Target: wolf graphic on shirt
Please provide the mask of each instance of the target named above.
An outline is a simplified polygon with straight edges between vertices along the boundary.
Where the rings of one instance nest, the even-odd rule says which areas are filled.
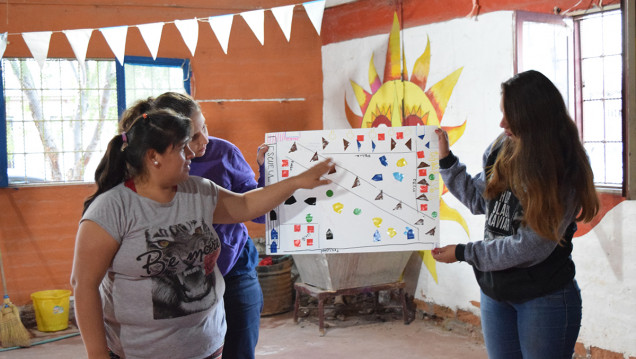
[[[153,281],[152,299],[154,319],[163,319],[179,317],[206,310],[215,304],[218,300],[215,290],[216,283],[214,269],[220,250],[220,241],[215,231],[203,221],[192,220],[181,224],[150,228],[145,231],[146,242],[148,251],[137,258],[144,263],[144,268]]]

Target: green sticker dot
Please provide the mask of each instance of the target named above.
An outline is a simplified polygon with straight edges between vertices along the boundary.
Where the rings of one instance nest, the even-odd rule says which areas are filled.
[[[308,223],[312,222],[313,218],[311,214],[307,214],[306,216],[306,220]]]
[[[353,212],[355,215],[358,215],[363,211],[359,208],[355,208]]]
[[[437,212],[433,211],[435,212],[432,212],[432,217],[435,218],[437,217]]]
[[[333,195],[333,191],[331,190],[327,190],[326,194],[328,198],[329,197],[332,197]]]
[[[430,180],[434,180],[435,179],[435,175],[434,174],[430,174],[429,177]]]

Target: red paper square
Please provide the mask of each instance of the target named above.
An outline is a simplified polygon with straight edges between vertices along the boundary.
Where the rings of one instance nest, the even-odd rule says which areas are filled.
[[[308,226],[307,229],[307,233],[314,233],[314,226]]]
[[[427,204],[421,204],[420,206],[420,210],[423,211],[427,211]]]
[[[311,238],[307,238],[307,246],[313,246],[313,239]]]
[[[427,174],[427,170],[425,169],[419,169],[418,173],[420,177],[421,176],[426,176]]]
[[[403,132],[397,132],[396,137],[398,139],[403,139]]]
[[[364,135],[357,135],[357,141],[364,141]]]
[[[282,177],[289,177],[289,170],[282,170]]]
[[[294,232],[300,232],[301,230],[301,226],[299,225],[294,225]]]
[[[420,193],[427,193],[428,191],[428,186],[422,185],[424,186],[420,186]]]
[[[417,158],[424,158],[425,156],[424,151],[418,151],[417,154]]]
[[[289,160],[285,159],[283,159],[282,162],[282,167],[288,167],[289,165]]]
[[[299,239],[295,239],[294,242],[294,246],[296,247],[300,247],[301,243],[301,240]]]
[[[385,139],[385,135],[384,133],[380,133],[379,135],[378,133],[378,140],[380,141],[384,141]]]

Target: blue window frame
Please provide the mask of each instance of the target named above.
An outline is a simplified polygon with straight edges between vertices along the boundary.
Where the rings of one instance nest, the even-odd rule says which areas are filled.
[[[165,58],[158,58],[155,60],[149,57],[125,56],[123,67],[117,62],[116,72],[117,76],[118,100],[118,112],[120,117],[126,108],[129,102],[152,95],[156,95],[168,91],[178,91],[179,87],[176,81],[171,81],[166,85],[152,86],[151,91],[147,92],[147,96],[138,96],[134,99],[127,98],[133,87],[126,83],[126,78],[130,79],[133,72],[125,70],[129,67],[138,67],[173,69],[180,68],[182,72],[181,78],[183,89],[186,93],[190,94],[190,82],[191,76],[190,61],[187,59]]]
[[[116,86],[110,89],[117,91],[114,99],[117,103],[106,118],[109,122],[103,129],[104,138],[110,138],[110,134],[116,127],[116,122],[127,106],[127,101],[132,103],[137,99],[155,96],[166,91],[174,91],[190,93],[190,61],[185,59],[136,57],[126,56],[122,67],[116,60],[87,60],[86,63],[105,63],[112,62],[115,68]],[[9,154],[15,163],[25,163],[15,161],[16,155],[28,163],[31,150],[13,150],[16,142],[16,136],[22,136],[18,142],[23,145],[37,137],[32,132],[8,130],[7,97],[11,92],[12,99],[19,98],[20,86],[8,86],[5,78],[8,64],[0,62],[0,78],[2,82],[0,89],[0,187],[7,187],[11,185],[52,184],[61,184],[83,182],[89,182],[92,176],[86,175],[90,169],[83,172],[86,176],[69,178],[64,175],[68,165],[62,167],[63,176],[56,178],[49,175],[50,163],[45,153],[38,149],[38,158],[42,160],[41,170],[25,170],[23,177],[20,168],[11,167],[13,172],[19,172],[19,180],[9,178]],[[63,67],[66,72],[69,66],[77,66],[77,61],[73,59],[49,59],[43,70],[32,70],[34,81],[34,88],[21,91],[35,91],[42,102],[41,106],[46,109],[46,115],[42,115],[42,120],[53,121],[55,125],[53,134],[69,141],[68,128],[73,127],[68,123],[80,124],[80,137],[85,136],[84,126],[95,126],[95,103],[90,104],[89,115],[83,109],[79,117],[69,119],[69,110],[63,104],[51,106],[51,97],[67,100],[76,96],[66,90],[54,90],[63,86],[49,86],[50,78],[60,81],[64,80],[64,74],[58,70]],[[20,114],[21,105],[12,104],[14,110],[10,118],[14,126],[33,127],[32,117],[27,118],[29,111],[22,110],[26,116]],[[68,143],[57,146],[56,156],[67,158],[81,156],[83,149],[72,148]],[[97,148],[92,150],[94,160],[99,161],[108,141],[102,138],[98,142]],[[32,66],[33,59],[16,59],[6,59],[30,62],[27,66]],[[94,70],[93,64],[88,64],[86,72]],[[16,74],[12,73],[12,84],[16,83]],[[84,101],[89,102],[95,101],[94,96]],[[33,177],[30,173],[38,173],[37,179]],[[51,77],[47,71],[55,72]],[[41,144],[33,143],[41,148]]]

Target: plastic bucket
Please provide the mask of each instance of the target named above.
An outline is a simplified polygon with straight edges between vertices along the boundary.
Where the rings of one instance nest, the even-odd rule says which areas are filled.
[[[33,301],[38,331],[49,332],[64,330],[68,327],[69,317],[70,296],[71,290],[46,290],[37,292],[30,294]]]

